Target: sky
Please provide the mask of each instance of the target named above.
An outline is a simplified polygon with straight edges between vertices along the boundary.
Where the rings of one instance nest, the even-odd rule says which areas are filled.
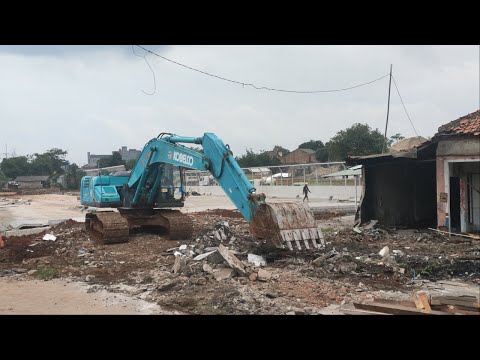
[[[43,152],[52,148],[60,148],[68,151],[67,159],[81,166],[87,163],[87,152],[94,154],[108,154],[123,147],[140,149],[162,131],[195,138],[211,131],[229,145],[236,156],[244,154],[247,150],[270,150],[277,144],[292,150],[305,141],[318,140],[326,142],[338,132],[356,123],[365,123],[384,132],[386,119],[389,78],[384,78],[371,84],[346,91],[309,94],[284,93],[261,90],[224,81],[198,73],[151,55],[146,56],[156,78],[143,58],[144,51],[138,48],[133,53],[131,45],[99,46],[78,45],[62,46],[0,46],[0,152],[18,156]],[[431,138],[441,125],[477,110],[479,106],[479,46],[383,46],[333,46],[329,45],[301,46],[229,46],[143,45],[150,50],[175,61],[223,77],[259,86],[295,90],[323,90],[343,88],[371,81],[388,73],[393,63],[393,76],[418,135]],[[388,136],[399,133],[406,137],[416,136],[392,82]]]

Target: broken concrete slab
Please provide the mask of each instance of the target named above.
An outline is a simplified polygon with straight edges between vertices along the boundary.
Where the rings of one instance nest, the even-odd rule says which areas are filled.
[[[43,240],[50,241],[56,241],[57,237],[55,235],[51,234],[45,234],[42,238]]]
[[[389,254],[389,248],[390,247],[386,246],[378,253],[381,257],[387,257]]]
[[[271,279],[272,278],[272,274],[270,272],[263,269],[259,269],[258,274],[258,280],[261,281],[267,281]]]
[[[218,251],[216,250],[208,252],[207,252],[199,255],[193,258],[194,261],[200,261],[206,258],[216,252]]]
[[[206,263],[204,263],[202,268],[204,272],[206,272],[210,274],[214,273],[213,272],[213,267]]]
[[[217,281],[220,281],[233,277],[235,270],[231,268],[221,268],[219,269],[214,269],[213,271],[213,275]]]
[[[234,255],[232,253],[230,250],[221,244],[220,244],[218,248],[218,251],[227,262],[231,268],[235,269],[240,275],[244,276],[248,275],[246,273],[244,264]]]
[[[172,269],[173,273],[181,273],[185,272],[187,266],[186,261],[187,257],[181,254],[175,256],[175,261],[174,265]]]
[[[373,228],[378,222],[378,220],[371,220],[369,223],[364,226],[363,227],[364,230],[369,230]]]
[[[358,228],[358,227],[354,227],[353,230],[355,232],[359,234],[363,233],[361,232],[363,231]]]
[[[339,270],[340,272],[346,274],[344,273],[349,273],[357,269],[357,264],[353,262],[348,262],[350,263],[343,263],[339,265]]]

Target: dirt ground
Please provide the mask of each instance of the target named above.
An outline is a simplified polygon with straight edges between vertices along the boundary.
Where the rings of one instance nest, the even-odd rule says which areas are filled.
[[[0,255],[0,313],[142,313],[217,314],[310,314],[337,313],[335,309],[343,303],[392,296],[407,296],[411,291],[447,281],[459,281],[478,291],[480,280],[480,241],[456,237],[449,238],[428,230],[408,230],[388,229],[376,226],[359,234],[353,231],[353,216],[338,216],[333,213],[317,216],[317,224],[324,234],[325,247],[314,250],[291,251],[276,248],[267,242],[254,239],[249,232],[247,223],[235,209],[217,209],[212,211],[188,212],[194,224],[194,235],[190,238],[175,242],[155,233],[138,232],[131,234],[129,243],[109,245],[98,245],[91,240],[82,223],[71,220],[60,223],[39,234],[6,237]],[[221,244],[232,251],[245,267],[245,273],[233,271],[216,249]],[[260,266],[248,262],[248,254],[261,255],[266,261],[266,265]],[[107,306],[100,296],[122,296],[123,302]],[[41,240],[46,232],[56,235],[56,241]],[[389,254],[383,258],[377,253],[387,246]],[[27,293],[40,295],[28,302]],[[206,254],[204,259],[194,260],[197,255]],[[42,297],[42,287],[50,297]],[[82,303],[95,305],[81,307]]]

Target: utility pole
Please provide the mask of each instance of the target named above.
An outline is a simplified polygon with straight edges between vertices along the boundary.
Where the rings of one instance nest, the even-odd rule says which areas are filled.
[[[389,87],[388,96],[387,113],[385,130],[384,139],[384,145],[382,153],[385,153],[387,144],[387,136],[388,120],[389,114],[390,96],[391,89],[392,71],[392,65],[391,63],[390,68]]]

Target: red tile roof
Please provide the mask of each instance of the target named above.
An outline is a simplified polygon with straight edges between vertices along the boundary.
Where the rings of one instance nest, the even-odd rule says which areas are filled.
[[[480,109],[474,112],[451,122],[441,126],[438,130],[437,136],[445,134],[456,134],[460,135],[463,134],[467,134],[476,136],[480,136]]]

